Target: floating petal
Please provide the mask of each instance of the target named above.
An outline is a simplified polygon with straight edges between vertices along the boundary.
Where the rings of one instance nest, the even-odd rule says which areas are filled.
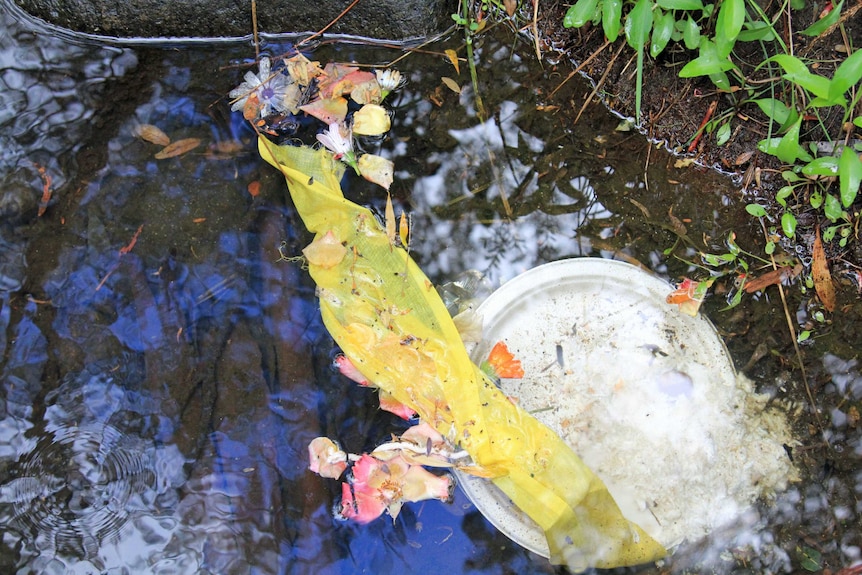
[[[388,190],[394,180],[394,163],[387,159],[373,154],[365,154],[359,157],[358,162],[359,170],[363,178]]]
[[[318,266],[324,269],[329,269],[339,264],[344,258],[347,252],[347,248],[339,241],[331,230],[322,236],[318,235],[313,242],[306,247],[302,252],[312,266]]]
[[[383,107],[375,104],[366,104],[355,113],[353,117],[353,133],[358,135],[375,136],[381,135],[390,130],[391,123],[389,115]]]

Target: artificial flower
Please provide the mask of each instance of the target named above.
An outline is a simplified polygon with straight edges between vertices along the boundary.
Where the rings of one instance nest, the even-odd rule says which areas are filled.
[[[391,122],[388,112],[382,107],[375,104],[367,104],[354,113],[353,120],[353,133],[358,135],[373,136],[379,136],[390,130]]]
[[[385,98],[388,94],[402,86],[407,81],[398,70],[392,69],[386,69],[384,70],[375,70],[377,81],[381,89],[381,99]]]
[[[489,375],[493,377],[506,378],[520,378],[524,376],[524,372],[520,360],[517,360],[503,341],[499,341],[492,349],[487,359],[480,367]]]
[[[357,383],[361,386],[366,387],[371,385],[367,378],[359,372],[349,358],[342,354],[335,357],[334,362],[340,373]]]
[[[335,479],[339,478],[346,469],[348,465],[347,461],[348,459],[347,454],[339,449],[337,445],[331,440],[325,437],[317,437],[308,445],[309,461],[309,469],[313,472],[325,477]]]
[[[273,111],[286,112],[290,107],[287,102],[289,94],[290,81],[288,77],[279,72],[271,73],[271,63],[268,57],[262,57],[259,64],[259,71],[257,75],[250,71],[245,74],[243,82],[228,94],[232,100],[231,111],[246,110],[247,104],[256,108],[256,116],[265,117],[271,115]]]
[[[382,389],[378,390],[380,408],[396,415],[405,420],[409,420],[416,416],[416,412],[411,408],[395,399],[390,393]]]
[[[684,278],[680,285],[666,297],[666,302],[670,304],[677,304],[681,312],[692,317],[696,316],[709,288],[715,280],[713,278],[703,281],[696,281],[689,278]]]
[[[353,151],[353,142],[351,133],[348,130],[347,135],[342,133],[342,129],[338,123],[330,123],[327,131],[316,135],[317,140],[333,153],[336,160],[340,160],[354,169],[359,174],[359,169],[357,163],[356,157]]]
[[[350,484],[343,486],[340,516],[365,524],[387,511],[395,520],[404,502],[416,502],[434,498],[447,502],[451,496],[452,482],[448,476],[436,476],[418,465],[412,465],[398,452],[386,454],[386,459],[381,459],[364,453],[353,466]]]

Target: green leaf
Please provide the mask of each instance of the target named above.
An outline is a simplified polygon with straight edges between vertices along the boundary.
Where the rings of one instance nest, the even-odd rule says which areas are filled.
[[[830,82],[827,78],[811,73],[802,61],[795,57],[787,54],[779,54],[769,59],[778,63],[785,70],[784,78],[802,87],[816,96],[828,100],[829,96]]]
[[[657,5],[666,10],[703,10],[703,5],[701,0],[657,0]]]
[[[682,21],[683,25],[683,42],[686,48],[690,50],[693,50],[699,46],[700,42],[700,28],[696,22],[689,16],[686,20]]]
[[[844,101],[844,94],[854,86],[857,86],[862,78],[862,50],[857,49],[854,53],[844,60],[837,68],[829,85],[827,100],[840,100]],[[833,13],[837,10],[833,8]]]
[[[745,207],[746,211],[751,215],[755,217],[767,217],[767,212],[763,205],[757,204],[747,204]]]
[[[652,15],[652,4],[651,0],[637,0],[636,4],[629,13],[625,22],[625,32],[627,41],[630,47],[639,51],[645,47],[649,37],[653,22]]]
[[[823,206],[824,214],[830,221],[835,222],[844,215],[844,213],[839,200],[831,194],[826,194]]]
[[[815,159],[805,165],[802,169],[802,173],[808,177],[815,176],[836,176],[838,173],[838,158],[831,156],[823,156]]]
[[[656,9],[654,13],[653,31],[651,36],[650,55],[654,58],[658,56],[665,48],[670,38],[673,31],[675,20],[672,12],[664,12],[660,9]]]
[[[822,238],[824,242],[830,242],[835,236],[837,232],[841,226],[831,226],[827,227],[823,234]]]
[[[862,181],[862,162],[855,152],[845,146],[838,161],[838,168],[840,195],[842,205],[846,208],[850,206],[856,198]]]
[[[793,186],[784,186],[780,188],[776,194],[776,200],[781,206],[786,207],[786,200],[789,196],[793,194],[794,190]]]
[[[794,238],[797,225],[797,221],[794,215],[790,212],[786,212],[782,214],[781,223],[782,229],[786,237],[790,238]]]
[[[810,547],[805,546],[801,548],[797,546],[796,551],[801,565],[806,571],[818,571],[822,569],[821,562],[822,557],[820,552]],[[801,331],[797,339],[800,342],[806,340],[810,335],[810,331]]]
[[[605,35],[610,42],[614,42],[618,38],[620,30],[622,29],[621,10],[622,0],[603,0],[602,5],[602,24]]]
[[[799,332],[797,336],[797,342],[801,343],[809,339],[811,335],[811,330],[804,330]],[[821,568],[815,563],[806,562],[804,559],[802,562],[803,568],[809,571],[817,571]]]
[[[744,27],[745,29],[740,32],[737,38],[737,41],[745,42],[754,41],[772,41],[775,39],[774,30],[770,24],[762,21],[757,21],[753,22],[746,22]]]
[[[768,241],[765,247],[765,252],[768,256],[774,253],[776,245],[774,241]]]
[[[779,138],[773,138],[762,140],[758,143],[758,149],[763,152],[778,157],[784,164],[793,164],[800,158],[807,162],[811,162],[811,157],[799,144],[799,134],[801,122],[801,118],[794,123],[783,137]]]
[[[811,36],[818,36],[828,29],[840,19],[840,14],[845,0],[841,0],[824,18],[822,18],[804,30],[800,32],[802,35]]]
[[[715,41],[720,57],[726,58],[731,52],[744,23],[745,17],[745,7],[744,0],[723,0],[720,6],[715,29]]]
[[[729,139],[731,135],[731,130],[730,121],[727,121],[720,126],[716,132],[716,144],[720,146],[724,145]]]
[[[752,101],[761,109],[761,111],[777,124],[784,125],[790,114],[790,110],[787,105],[778,99],[768,98],[763,98]]]
[[[862,116],[858,116],[854,118],[853,117],[852,123],[857,127],[862,128]]]
[[[569,28],[576,27],[580,27],[593,20],[597,13],[597,8],[598,0],[579,0],[568,9],[564,17],[563,22],[564,27]]]
[[[809,201],[810,205],[815,209],[819,209],[823,205],[824,201],[822,193],[818,191],[815,191],[810,194]]]
[[[723,73],[735,67],[726,57],[720,57],[715,43],[703,37],[701,40],[699,57],[687,63],[679,72],[679,77],[686,78]]]

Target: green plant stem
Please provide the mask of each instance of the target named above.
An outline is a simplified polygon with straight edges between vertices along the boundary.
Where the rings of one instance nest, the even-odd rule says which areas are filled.
[[[471,80],[474,92],[477,112],[480,121],[484,121],[486,118],[484,107],[479,89],[478,79],[473,52],[473,41],[471,26],[471,19],[468,0],[462,0],[462,9],[464,14],[465,26],[464,24],[466,48],[466,55],[471,77]]]

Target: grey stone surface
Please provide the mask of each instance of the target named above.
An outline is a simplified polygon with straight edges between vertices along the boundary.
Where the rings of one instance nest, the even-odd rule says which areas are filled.
[[[189,37],[232,37],[249,35],[252,31],[251,0],[13,0],[26,12],[48,22],[74,31],[122,38]],[[456,10],[456,0],[359,0],[327,33],[348,34],[381,39],[401,40],[428,36],[444,29],[451,23],[450,14]],[[257,0],[258,31],[273,34],[311,32],[322,29],[350,5],[351,0]]]

